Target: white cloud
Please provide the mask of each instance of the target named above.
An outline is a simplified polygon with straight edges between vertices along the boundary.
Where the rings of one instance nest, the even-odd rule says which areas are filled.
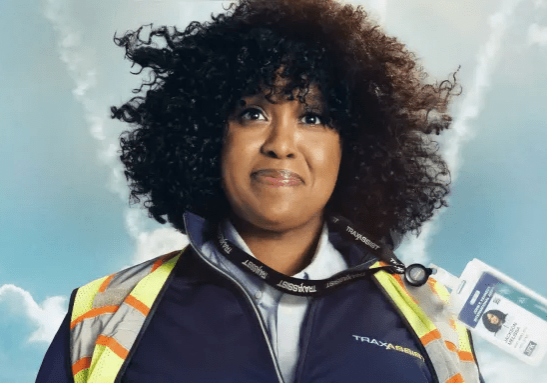
[[[501,9],[489,17],[488,21],[490,28],[490,33],[486,42],[481,48],[477,56],[477,66],[474,73],[473,82],[466,93],[459,112],[456,116],[455,121],[451,129],[446,136],[444,154],[452,173],[452,182],[456,180],[461,165],[460,150],[462,145],[474,135],[471,129],[470,122],[478,117],[484,106],[484,101],[486,92],[490,85],[491,76],[495,66],[501,47],[504,36],[513,19],[514,12],[522,0],[507,0],[502,2]]]
[[[455,121],[450,132],[445,135],[443,142],[445,143],[443,153],[452,173],[452,180],[456,181],[461,164],[461,149],[464,143],[473,138],[472,123],[480,114],[483,108],[487,90],[490,86],[491,78],[502,44],[505,35],[512,22],[515,11],[523,0],[505,0],[502,4],[500,9],[489,18],[490,34],[477,55],[477,64],[474,74],[473,82],[464,96],[460,111],[455,117]],[[514,383],[547,382],[547,360],[539,367],[532,367],[521,362],[485,341],[480,339],[475,339],[476,352],[482,374],[486,382]],[[425,224],[420,236],[403,244],[400,251],[405,260],[409,259],[422,263],[429,260],[427,249],[432,237],[438,229],[438,217],[444,212],[440,210],[435,219]],[[534,24],[529,28],[529,43],[547,44],[547,29]]]
[[[484,106],[486,92],[490,85],[491,76],[498,58],[504,36],[513,19],[514,12],[522,0],[505,0],[498,11],[491,15],[488,20],[490,31],[487,41],[481,47],[477,55],[477,64],[474,74],[472,83],[465,94],[459,113],[455,117],[454,124],[441,140],[444,144],[443,154],[451,172],[452,184],[456,181],[461,164],[461,149],[464,143],[473,138],[474,134],[470,123],[478,117]],[[421,235],[417,238],[413,238],[401,246],[400,252],[405,260],[410,259],[417,262],[428,262],[430,258],[427,253],[427,249],[432,237],[438,228],[436,222],[428,222],[422,229]],[[442,216],[444,209],[437,213],[435,220]]]
[[[437,212],[433,219],[423,224],[419,237],[408,237],[406,241],[403,242],[397,252],[397,253],[401,255],[401,260],[406,264],[418,263],[426,265],[430,262],[430,258],[427,252],[428,247],[430,244],[434,235],[439,229],[438,217],[442,214],[442,210]]]
[[[130,235],[136,242],[137,248],[132,260],[132,264],[137,264],[154,257],[176,250],[181,249],[188,244],[187,236],[171,228],[164,227],[148,232],[146,231],[144,227],[148,219],[143,209],[127,209],[125,217],[126,227]]]
[[[132,262],[136,264],[142,262],[153,257],[168,253],[172,251],[184,248],[188,243],[187,237],[184,235],[170,228],[160,228],[150,232],[141,232],[137,240],[137,250]]]
[[[128,199],[128,190],[122,166],[118,159],[118,150],[119,146],[117,138],[109,136],[105,128],[108,120],[107,109],[101,102],[101,96],[96,92],[97,78],[97,69],[93,65],[93,51],[86,46],[82,39],[83,33],[76,18],[70,13],[73,3],[69,0],[46,0],[45,7],[45,16],[51,23],[58,36],[58,49],[61,61],[65,63],[69,73],[75,84],[72,92],[75,98],[83,106],[85,118],[89,126],[91,136],[100,143],[99,158],[100,162],[109,167],[112,173],[107,187],[124,201]],[[145,231],[145,225],[149,218],[143,214],[140,209],[126,209],[126,228],[128,232],[137,242],[137,251],[133,258],[133,262],[137,263],[156,256],[182,247],[186,242],[185,236],[171,228],[161,228],[151,232]]]
[[[371,8],[375,11],[379,18],[378,22],[382,25],[383,24],[385,24],[387,12],[387,0],[372,0],[371,4]]]
[[[12,307],[22,311],[22,315],[26,316],[37,328],[28,338],[28,342],[51,342],[61,323],[67,311],[67,306],[68,298],[61,296],[48,297],[40,304],[37,303],[29,292],[12,284],[5,284],[0,287],[0,303],[7,301],[10,305],[10,299],[13,299]]]
[[[541,46],[547,46],[547,26],[541,26],[535,23],[531,25],[530,26],[528,30],[528,44],[530,45],[537,44]]]

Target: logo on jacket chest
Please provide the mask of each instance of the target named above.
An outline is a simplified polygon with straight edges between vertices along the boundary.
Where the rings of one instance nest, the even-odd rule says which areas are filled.
[[[366,343],[380,347],[386,350],[392,350],[402,352],[409,355],[413,356],[423,361],[424,361],[424,357],[419,353],[408,348],[397,345],[393,345],[392,343],[385,342],[372,338],[361,336],[355,335],[351,335],[357,342]]]

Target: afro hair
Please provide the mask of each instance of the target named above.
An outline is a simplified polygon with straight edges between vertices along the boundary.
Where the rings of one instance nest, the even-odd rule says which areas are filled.
[[[317,86],[323,95],[328,125],[339,132],[342,142],[342,159],[338,181],[326,208],[359,224],[374,236],[383,237],[393,230],[403,234],[409,231],[418,232],[421,225],[432,217],[434,210],[446,205],[450,181],[447,165],[438,153],[438,145],[430,137],[448,128],[451,122],[447,107],[457,85],[455,78],[434,84],[424,82],[427,76],[418,64],[414,54],[395,38],[387,36],[368,16],[362,8],[329,0],[241,0],[207,22],[193,22],[183,31],[173,27],[143,27],[114,38],[115,44],[126,49],[126,57],[149,74],[132,99],[119,107],[111,107],[112,117],[128,122],[133,129],[121,133],[121,159],[131,191],[130,202],[139,203],[142,197],[151,217],[163,224],[167,221],[184,234],[183,212],[190,211],[214,222],[227,215],[230,208],[221,186],[221,151],[228,118],[243,97],[274,90],[277,76],[282,76],[285,95],[304,101],[310,86]]]

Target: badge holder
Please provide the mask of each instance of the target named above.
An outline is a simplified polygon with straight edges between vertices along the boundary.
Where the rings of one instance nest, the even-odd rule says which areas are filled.
[[[433,271],[433,278],[451,290],[451,301],[453,311],[458,318],[468,329],[522,361],[535,366],[539,365],[547,353],[547,300],[506,275],[477,259],[473,259],[466,266],[460,278],[456,277],[445,270],[433,264],[429,266]]]

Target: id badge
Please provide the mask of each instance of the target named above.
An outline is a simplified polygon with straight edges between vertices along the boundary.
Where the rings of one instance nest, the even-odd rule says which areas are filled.
[[[473,259],[467,265],[459,279],[452,289],[451,298],[455,314],[462,323],[475,334],[480,336],[519,359],[531,365],[539,365],[547,352],[547,300],[504,274],[477,259]]]

